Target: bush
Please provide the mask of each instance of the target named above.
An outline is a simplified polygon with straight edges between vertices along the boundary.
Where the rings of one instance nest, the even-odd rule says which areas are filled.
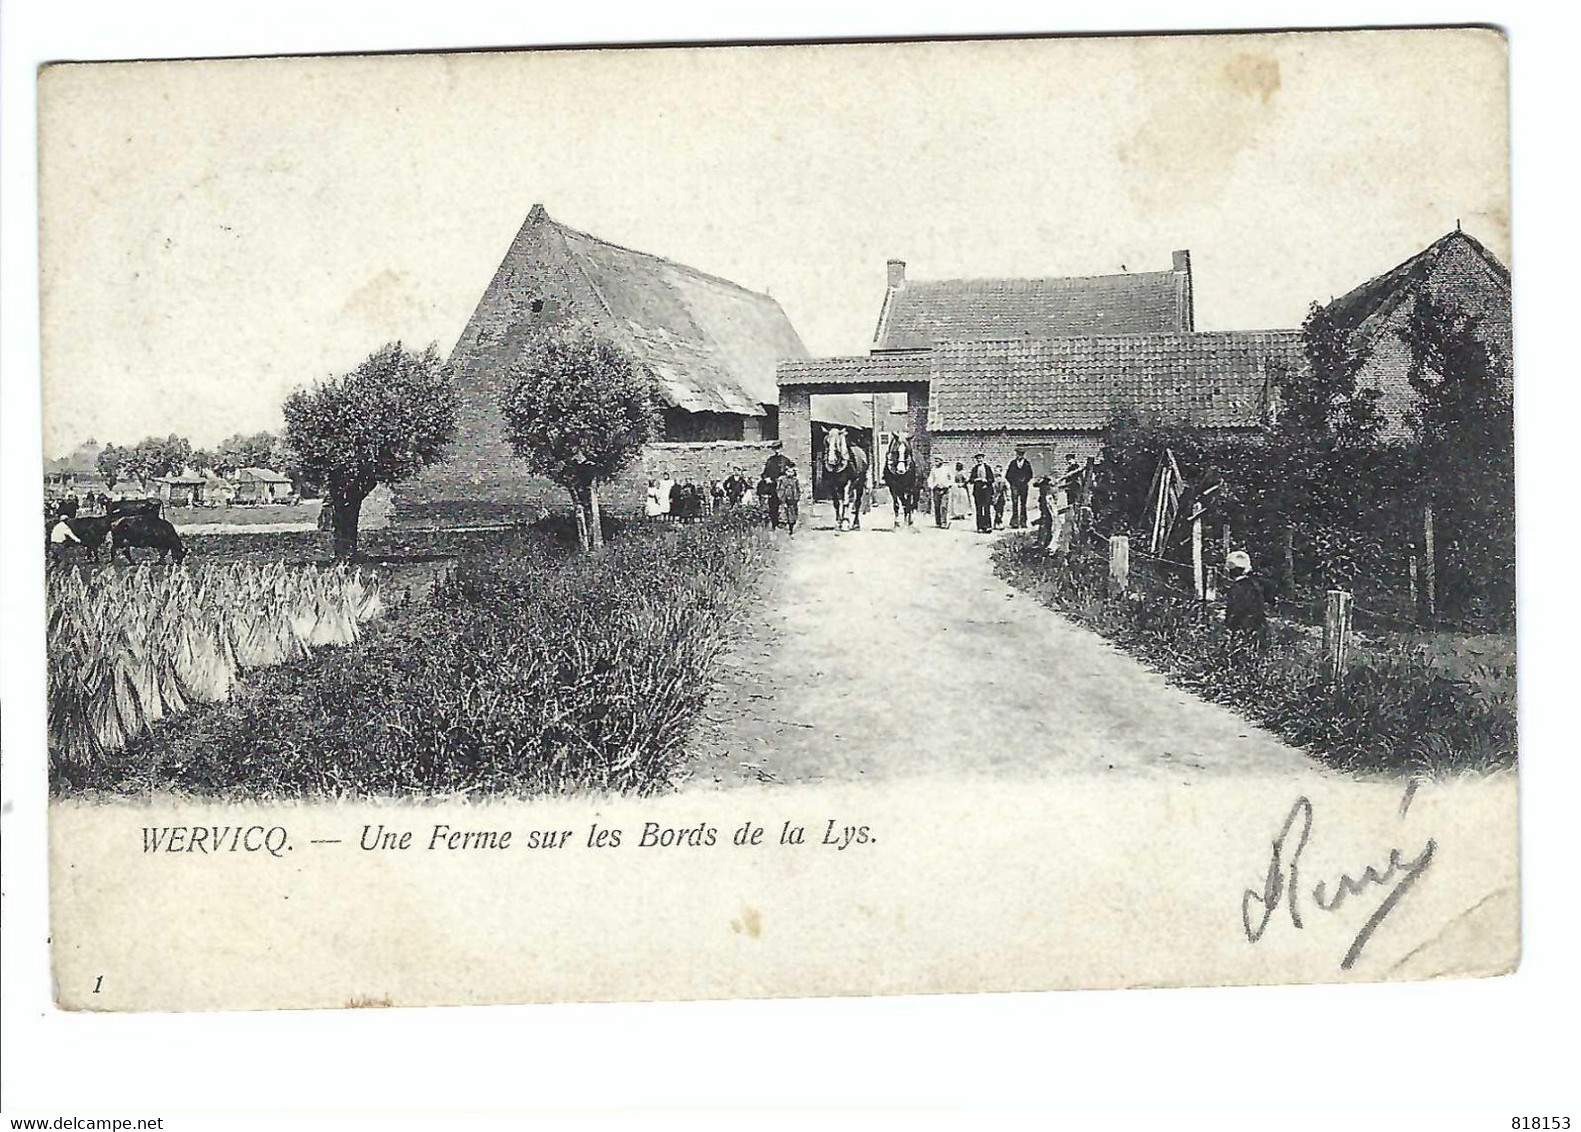
[[[1420,652],[1359,649],[1338,687],[1328,685],[1320,647],[1311,634],[1279,621],[1271,622],[1268,645],[1259,651],[1235,646],[1192,596],[1137,590],[1117,599],[1106,596],[1107,566],[1099,557],[1083,554],[1064,567],[1026,540],[1004,540],[994,549],[997,574],[1108,638],[1176,683],[1204,698],[1230,706],[1332,766],[1346,771],[1432,777],[1513,766],[1518,756],[1514,691],[1502,682],[1485,683],[1447,673]]]
[[[680,748],[707,693],[714,663],[753,580],[768,560],[774,546],[761,529],[731,513],[707,524],[634,529],[595,555],[578,555],[548,534],[509,556],[468,555],[435,587],[431,602],[381,636],[264,673],[228,703],[165,724],[81,787],[130,792],[165,789],[215,795],[352,797],[467,793],[556,794],[586,789],[642,793],[665,789],[680,772]]]

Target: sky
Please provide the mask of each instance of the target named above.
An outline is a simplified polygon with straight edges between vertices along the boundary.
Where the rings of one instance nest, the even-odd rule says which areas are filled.
[[[531,206],[605,239],[659,254],[776,296],[812,354],[863,353],[870,345],[890,258],[906,259],[909,278],[1057,276],[1168,269],[1172,249],[1191,249],[1199,330],[1297,326],[1305,311],[1401,261],[1459,223],[1509,263],[1505,41],[1485,29],[1065,40],[538,52],[57,66],[43,72],[40,91],[41,259],[45,456],[60,455],[85,438],[121,443],[176,432],[200,445],[279,424],[287,391],[348,368],[388,339],[449,351]]]

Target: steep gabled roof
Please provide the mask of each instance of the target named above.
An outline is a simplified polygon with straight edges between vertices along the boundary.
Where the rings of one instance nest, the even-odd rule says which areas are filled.
[[[1265,420],[1271,366],[1300,366],[1302,357],[1299,330],[1086,337],[939,344],[933,350],[929,418],[930,431],[1056,430],[1085,431],[1103,429],[1118,410],[1130,409],[1166,422],[1213,428],[1255,427]]]
[[[1509,269],[1472,236],[1457,229],[1442,236],[1420,252],[1391,269],[1367,281],[1329,303],[1326,309],[1334,316],[1338,328],[1360,336],[1363,342],[1372,339],[1389,322],[1391,315],[1431,278],[1435,269],[1444,256],[1459,246],[1467,248],[1485,263],[1494,282],[1508,292],[1510,285]]]
[[[554,221],[541,205],[534,205],[451,356],[458,374],[503,363],[501,350],[510,348],[532,329],[546,294],[556,290],[575,316],[616,337],[651,371],[667,404],[681,409],[762,416],[766,405],[777,403],[775,364],[782,357],[806,357],[806,349],[776,299],[659,256],[618,245]]]
[[[923,280],[905,282],[887,293],[874,346],[878,350],[922,349],[938,341],[982,341],[1079,336],[1178,332],[1191,330],[1189,273],[1164,271],[1068,278]]]

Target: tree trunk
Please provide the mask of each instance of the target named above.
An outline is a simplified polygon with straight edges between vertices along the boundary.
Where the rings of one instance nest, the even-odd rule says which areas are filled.
[[[589,484],[588,493],[589,525],[591,536],[591,545],[595,548],[602,547],[603,541],[601,513],[597,490],[597,483]]]
[[[338,561],[351,561],[357,553],[358,543],[360,512],[363,499],[350,499],[331,494],[327,499],[327,504],[331,509],[331,527],[334,558]]]

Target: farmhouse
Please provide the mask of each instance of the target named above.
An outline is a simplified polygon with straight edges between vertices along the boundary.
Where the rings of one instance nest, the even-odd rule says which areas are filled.
[[[1407,326],[1418,295],[1424,290],[1451,307],[1478,317],[1480,336],[1502,363],[1505,390],[1512,391],[1512,355],[1511,280],[1509,271],[1484,245],[1457,227],[1414,256],[1330,302],[1326,308],[1340,329],[1350,332],[1353,345],[1368,353],[1357,386],[1380,390],[1379,406],[1385,416],[1384,437],[1395,438],[1408,434],[1417,399],[1407,377],[1410,355],[1401,333]]]
[[[235,503],[265,504],[286,499],[293,494],[293,484],[289,477],[272,469],[257,467],[247,467],[237,470],[232,478]]]
[[[458,436],[448,459],[396,493],[397,512],[403,520],[427,514],[452,516],[478,510],[494,513],[543,500],[559,505],[563,492],[529,475],[506,441],[497,403],[508,362],[532,335],[561,320],[575,319],[613,337],[650,371],[663,401],[663,442],[651,446],[632,473],[608,492],[612,506],[640,506],[640,482],[661,470],[672,470],[678,478],[722,479],[733,465],[759,466],[778,445],[779,429],[775,365],[780,359],[806,357],[806,349],[776,299],[662,257],[617,245],[557,222],[538,204],[531,208],[448,359],[462,398]]]
[[[1009,460],[1016,445],[1025,445],[1038,470],[1062,469],[1064,455],[1096,455],[1103,428],[1117,411],[1128,408],[1161,421],[1227,431],[1258,430],[1266,421],[1275,367],[1300,364],[1298,331],[1195,332],[1190,252],[1175,251],[1170,270],[1068,278],[909,281],[904,262],[893,260],[869,355],[784,361],[779,368],[782,435],[787,453],[811,460],[818,440],[809,415],[811,396],[856,390],[904,396],[905,411],[881,414],[891,429],[913,436],[921,457],[968,461],[979,450],[997,464]]]

